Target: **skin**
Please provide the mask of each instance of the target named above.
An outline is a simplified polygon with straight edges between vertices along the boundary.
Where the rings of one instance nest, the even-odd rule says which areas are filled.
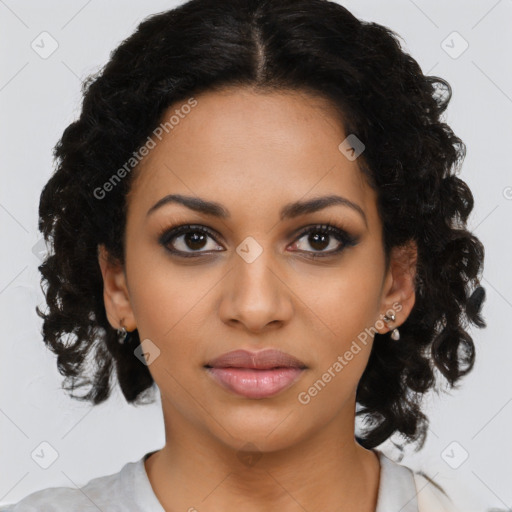
[[[197,105],[156,145],[140,164],[129,196],[126,229],[126,266],[109,261],[107,250],[100,246],[99,261],[104,281],[104,300],[109,321],[114,328],[138,329],[141,340],[149,339],[161,351],[148,367],[161,392],[167,444],[146,461],[145,467],[154,492],[166,510],[232,511],[236,510],[327,511],[375,511],[380,472],[377,455],[354,442],[355,392],[370,355],[372,338],[334,378],[306,406],[298,401],[298,393],[308,390],[367,327],[377,326],[382,334],[404,322],[414,305],[415,246],[394,249],[387,269],[375,192],[366,182],[356,160],[352,162],[337,149],[346,136],[332,106],[323,99],[292,91],[264,93],[248,89],[234,88],[197,95]],[[250,399],[232,394],[215,383],[202,366],[213,357],[241,347],[252,351],[275,347],[300,359],[309,367],[291,388],[269,398]],[[172,255],[158,240],[161,229],[186,223],[209,227],[217,238],[207,237],[202,246],[189,246],[181,235],[171,242],[177,249],[204,255],[187,259]],[[358,243],[332,256],[313,260],[310,254],[335,250],[341,245],[332,235],[322,247],[309,243],[301,228],[332,222],[358,238]],[[334,194],[347,198],[363,210],[367,221],[354,209],[339,204],[282,221],[278,212],[289,202]],[[145,214],[160,199],[171,192],[217,202],[230,212],[230,217],[222,219],[195,212],[180,204],[168,204],[149,215]],[[258,243],[263,252],[250,264],[235,251],[248,235]],[[391,324],[375,323],[395,304],[402,306]],[[163,117],[167,119],[178,106],[174,106]],[[252,450],[253,460],[243,458]]]

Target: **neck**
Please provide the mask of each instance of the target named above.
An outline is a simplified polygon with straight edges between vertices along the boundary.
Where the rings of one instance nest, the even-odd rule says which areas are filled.
[[[164,410],[167,442],[165,446],[146,460],[145,467],[155,494],[166,510],[196,510],[212,512],[243,510],[247,512],[266,510],[279,510],[283,512],[340,510],[341,503],[344,511],[374,512],[377,503],[380,468],[377,454],[363,448],[354,440],[354,416],[340,415],[343,420],[333,420],[320,431],[288,446],[271,449],[262,442],[238,441],[238,448],[221,441],[209,432],[198,428],[180,416],[176,410]]]

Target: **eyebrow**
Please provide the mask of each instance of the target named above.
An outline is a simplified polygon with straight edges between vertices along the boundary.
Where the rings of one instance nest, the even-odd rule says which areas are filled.
[[[298,217],[298,216],[318,211],[334,205],[346,206],[359,213],[368,228],[367,217],[362,208],[357,204],[344,197],[335,195],[314,198],[309,200],[292,202],[286,205],[281,209],[280,216],[281,221]],[[223,206],[216,202],[203,199],[197,197],[185,196],[178,194],[170,194],[163,197],[148,210],[146,217],[150,215],[163,206],[170,203],[180,204],[192,210],[205,215],[221,218],[230,218],[230,213]]]

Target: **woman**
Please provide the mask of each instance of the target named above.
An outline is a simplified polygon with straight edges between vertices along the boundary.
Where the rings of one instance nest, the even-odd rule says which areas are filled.
[[[440,118],[450,99],[450,86],[441,78],[424,76],[415,60],[402,51],[396,35],[384,26],[360,21],[338,4],[324,0],[192,0],[175,9],[148,18],[115,51],[103,71],[86,84],[81,117],[66,129],[54,152],[60,165],[41,193],[39,228],[55,250],[40,266],[50,312],[42,314],[44,341],[54,352],[72,397],[98,404],[108,399],[113,372],[128,403],[146,403],[158,386],[165,420],[166,446],[124,466],[119,473],[94,479],[81,489],[55,488],[35,492],[7,510],[55,510],[322,511],[355,510],[362,512],[451,510],[454,505],[436,483],[388,459],[377,447],[395,434],[421,449],[429,422],[421,409],[421,397],[436,384],[435,371],[452,386],[473,368],[474,346],[467,325],[486,326],[480,314],[485,291],[479,286],[484,254],[482,243],[465,228],[474,203],[470,189],[456,174],[465,154],[464,144]],[[75,334],[72,344],[62,341],[66,332]],[[356,416],[363,421],[356,436]]]

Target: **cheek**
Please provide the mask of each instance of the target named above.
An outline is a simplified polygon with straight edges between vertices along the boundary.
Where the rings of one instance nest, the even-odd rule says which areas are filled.
[[[316,320],[325,332],[326,340],[331,340],[328,344],[337,350],[341,350],[361,333],[373,326],[379,317],[381,273],[359,270],[351,268],[337,273],[332,272],[327,279],[318,281],[318,285],[309,289],[306,303],[311,309],[309,316],[316,316]],[[377,264],[372,268],[378,268]]]
[[[205,272],[202,278],[200,268],[181,268],[162,256],[150,258],[145,258],[141,251],[140,257],[134,256],[132,262],[129,278],[130,288],[130,299],[140,334],[157,342],[167,343],[178,335],[183,336],[184,332],[193,332],[198,310],[215,282],[212,275]]]
[[[356,390],[358,382],[367,364],[372,346],[375,324],[379,317],[381,275],[379,262],[361,256],[348,264],[337,272],[331,271],[328,278],[318,280],[316,286],[309,289],[304,313],[310,319],[309,328],[316,331],[310,337],[315,339],[314,370],[301,390],[307,393],[306,401],[310,398],[318,403],[335,407]],[[314,398],[317,394],[319,399]]]
[[[358,279],[354,283],[352,278],[342,279],[331,283],[326,294],[324,289],[323,297],[314,303],[322,322],[312,318],[320,327],[315,337],[314,366],[309,377],[300,387],[297,398],[307,414],[326,420],[343,409],[355,395],[359,381],[367,365],[372,346],[374,332],[371,328],[378,317],[376,305],[374,284],[372,280]]]

